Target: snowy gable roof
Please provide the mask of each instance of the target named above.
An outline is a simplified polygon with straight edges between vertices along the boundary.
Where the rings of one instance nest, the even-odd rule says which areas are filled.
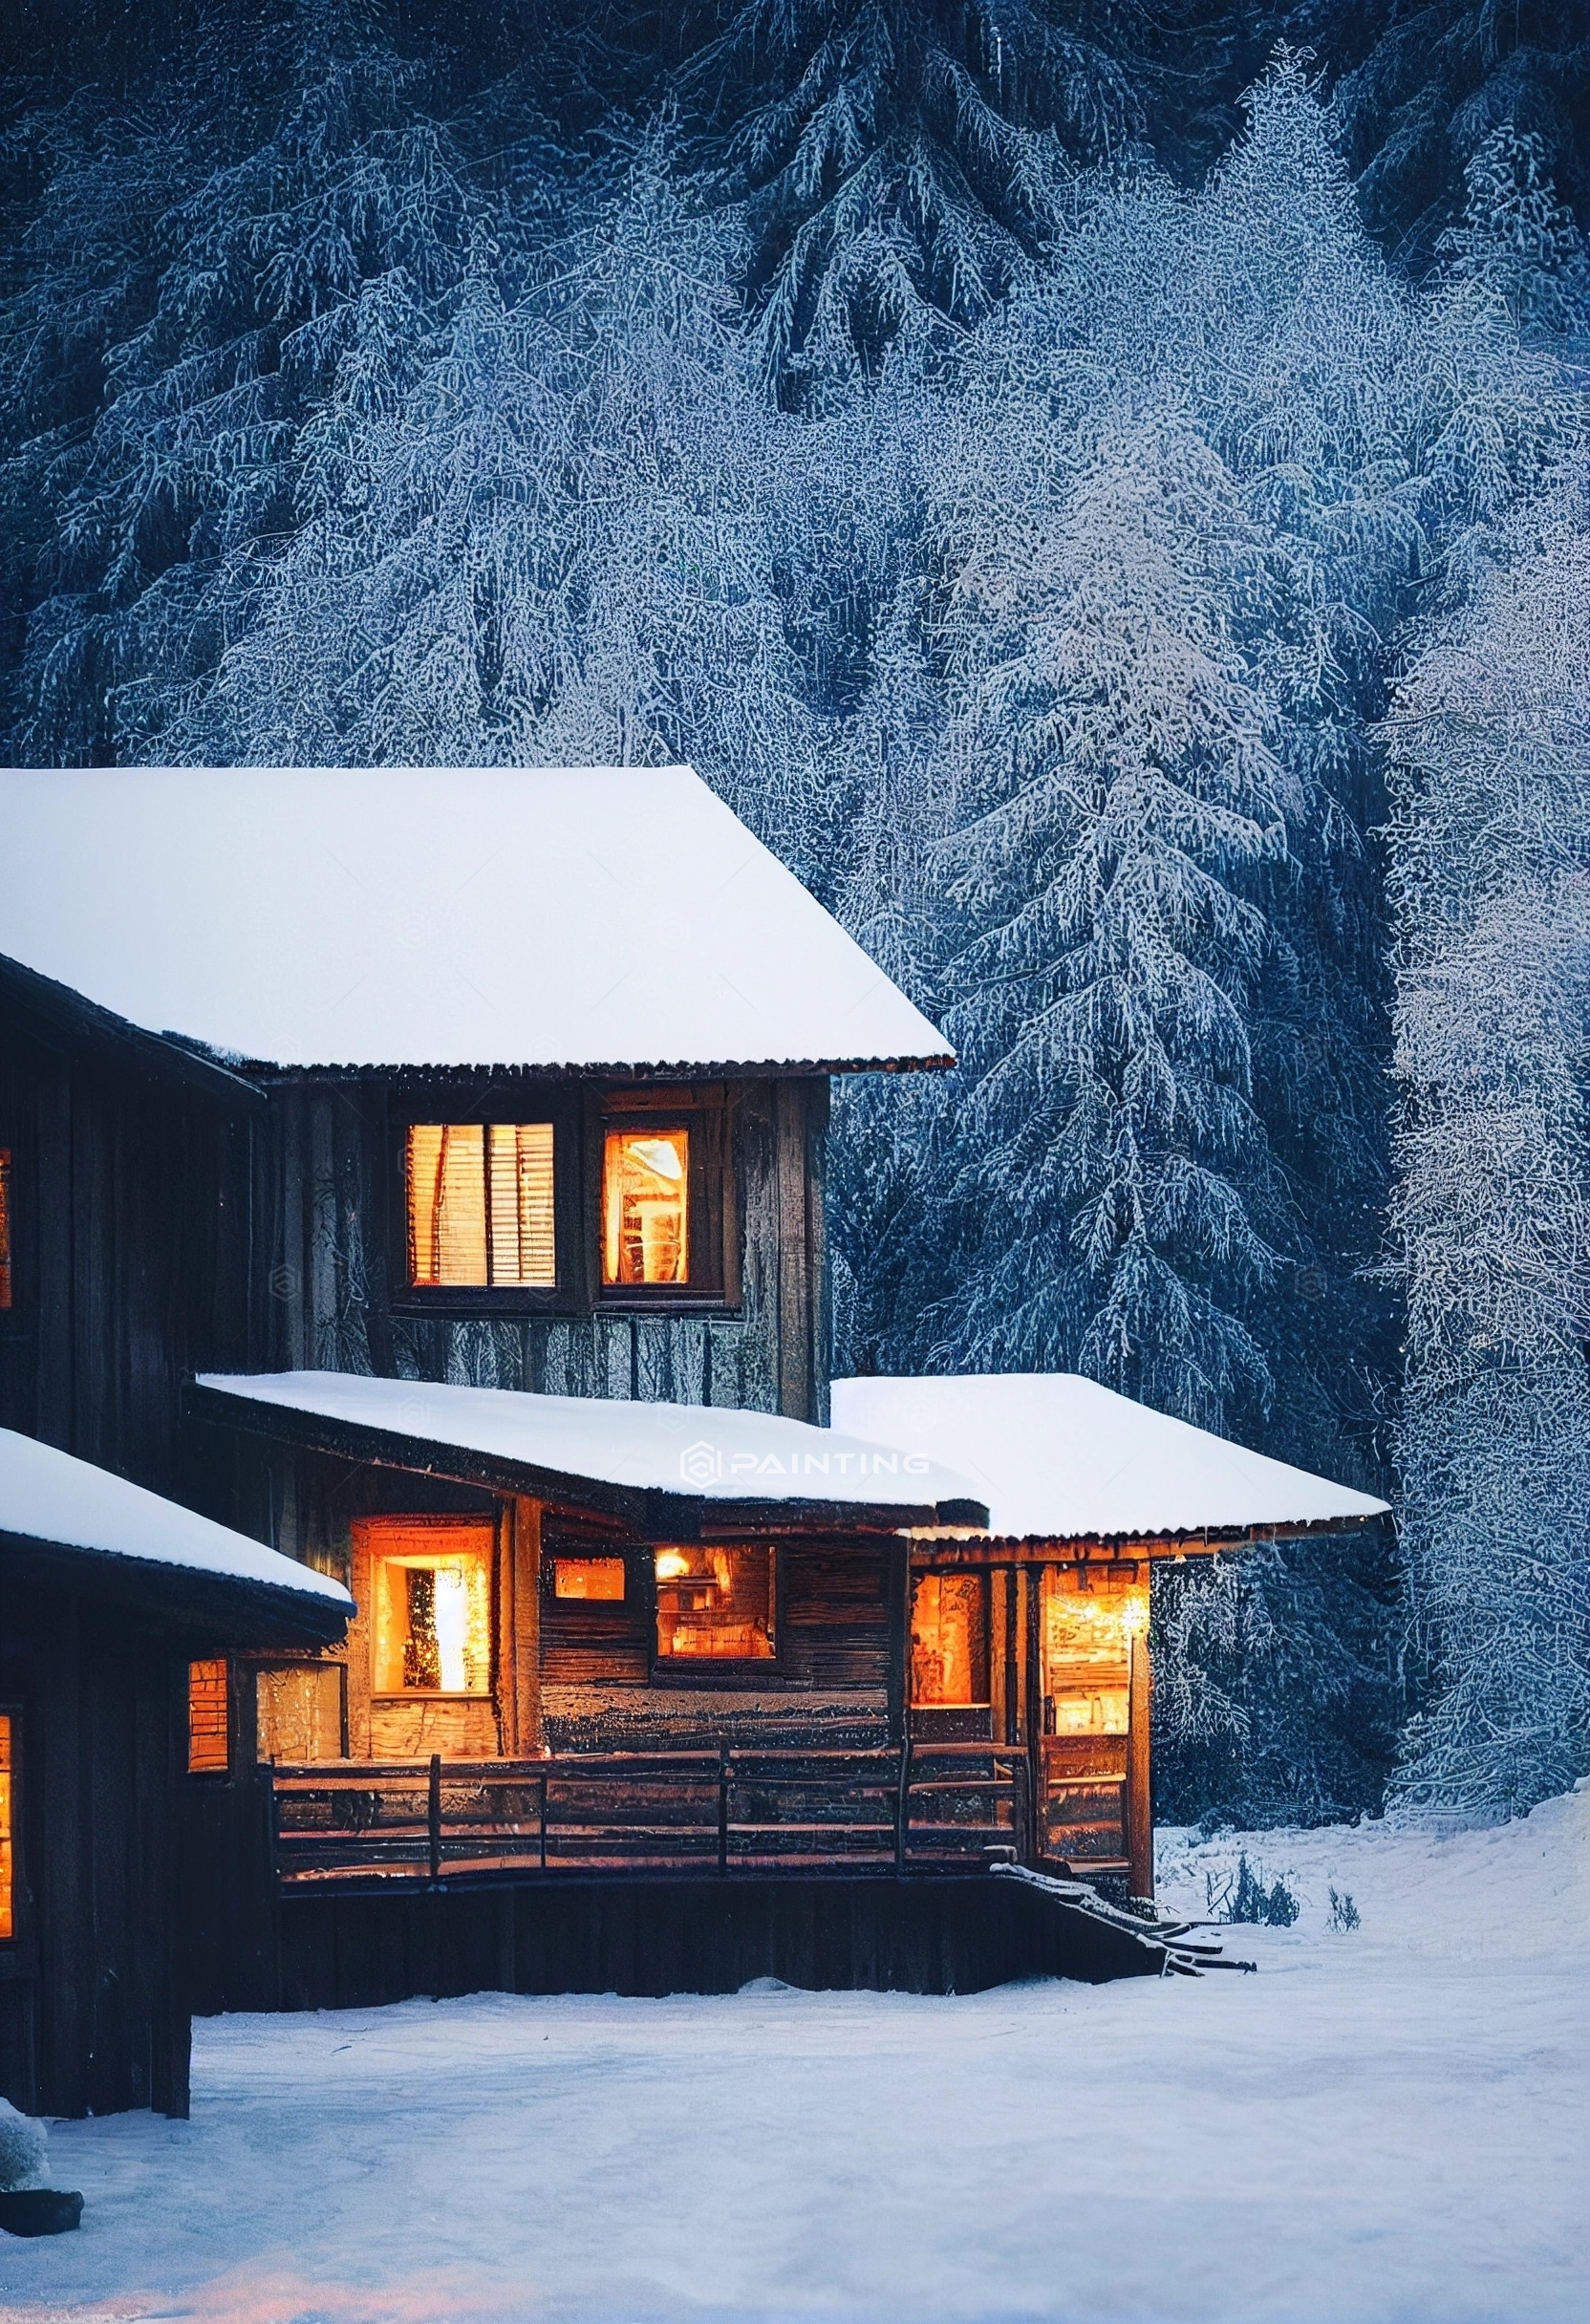
[[[283,769],[253,767],[9,770],[0,775],[6,846],[0,856],[0,954],[149,1032],[173,1035],[230,1060],[282,1067],[519,1067],[600,1070],[914,1065],[950,1062],[947,1042],[692,769]]]
[[[415,1469],[432,1468],[533,1496],[574,1498],[626,1517],[642,1530],[688,1529],[740,1514],[899,1526],[938,1521],[980,1526],[986,1514],[977,1488],[919,1452],[874,1444],[775,1415],[712,1407],[561,1396],[312,1371],[263,1375],[200,1374],[194,1409],[204,1414],[346,1454]]]
[[[286,1611],[329,1637],[337,1634],[354,1604],[343,1585],[297,1561],[89,1462],[13,1431],[0,1430],[0,1543],[90,1558],[240,1586],[251,1601],[268,1592]]]
[[[1148,1408],[1075,1374],[1016,1374],[930,1378],[857,1378],[832,1383],[835,1423],[901,1447],[926,1447],[965,1474],[989,1504],[991,1532],[997,1539],[1134,1540],[1352,1526],[1387,1513],[1387,1503],[1258,1453]]]

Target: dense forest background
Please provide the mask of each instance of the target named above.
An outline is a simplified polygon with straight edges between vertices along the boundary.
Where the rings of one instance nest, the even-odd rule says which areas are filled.
[[[1278,1551],[1169,1582],[1156,1600],[1162,1815],[1309,1818],[1376,1810],[1387,1795],[1467,1811],[1520,1808],[1590,1768],[1590,563],[1585,420],[1590,333],[1590,18],[1581,7],[1304,0],[1241,11],[1175,0],[720,0],[720,5],[37,0],[15,20],[0,130],[6,228],[0,362],[0,713],[19,763],[693,762],[956,1038],[956,1075],[842,1091],[834,1150],[840,1368],[1072,1368],[1336,1476],[1398,1493],[1400,1543]]]

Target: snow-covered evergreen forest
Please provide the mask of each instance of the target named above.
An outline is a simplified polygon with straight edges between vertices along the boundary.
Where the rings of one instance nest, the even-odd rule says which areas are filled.
[[[1128,0],[733,0],[674,9],[195,0],[152,12],[33,0],[4,88],[3,714],[17,763],[693,763],[956,1039],[958,1071],[843,1089],[832,1154],[840,1369],[1073,1368],[1400,1503],[1400,1542],[1283,1550],[1170,1582],[1156,1602],[1162,1813],[1305,1820],[1376,1809],[1388,1795],[1466,1810],[1524,1807],[1590,1768],[1590,31],[1581,9],[1443,0],[1140,11]]]

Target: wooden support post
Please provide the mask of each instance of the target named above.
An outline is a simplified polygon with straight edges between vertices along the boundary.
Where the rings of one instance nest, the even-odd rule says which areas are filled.
[[[901,1740],[895,1819],[895,1854],[897,1874],[905,1869],[909,1851],[912,1743],[909,1732]]]
[[[542,1547],[542,1508],[540,1502],[520,1496],[514,1506],[512,1531],[514,1568],[513,1609],[513,1675],[515,1751],[519,1756],[539,1755],[544,1745],[541,1701],[540,1646]]]
[[[430,1759],[427,1804],[430,1879],[434,1883],[440,1879],[441,1864],[441,1759],[440,1754],[433,1754]]]
[[[1022,1571],[1021,1597],[1025,1626],[1023,1729],[1027,1751],[1029,1776],[1031,1860],[1036,1866],[1044,1855],[1045,1827],[1043,1774],[1043,1735],[1041,1625],[1042,1620],[1042,1566],[1029,1562]]]
[[[1135,1632],[1130,1643],[1127,1792],[1127,1834],[1131,1895],[1151,1901],[1154,1891],[1154,1861],[1150,1780],[1151,1667],[1147,1633]]]
[[[718,1868],[720,1875],[726,1875],[728,1868],[728,1859],[730,1749],[726,1742],[720,1742],[719,1765],[718,1829]]]
[[[539,1783],[539,1868],[545,1872],[548,1862],[548,1779],[547,1774],[543,1771]]]
[[[893,1744],[903,1743],[908,1726],[910,1635],[910,1607],[912,1584],[909,1542],[897,1538],[887,1544],[885,1581],[887,1619],[886,1676],[888,1738]]]

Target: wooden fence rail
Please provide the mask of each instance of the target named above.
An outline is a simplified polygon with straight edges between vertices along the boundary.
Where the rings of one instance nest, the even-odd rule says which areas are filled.
[[[919,1742],[874,1750],[721,1749],[691,1752],[583,1754],[524,1762],[424,1762],[277,1767],[271,1771],[277,1868],[284,1885],[376,1879],[415,1880],[490,1871],[819,1872],[971,1868],[994,1861],[1031,1858],[1033,1824],[1025,1753],[987,1744]]]

